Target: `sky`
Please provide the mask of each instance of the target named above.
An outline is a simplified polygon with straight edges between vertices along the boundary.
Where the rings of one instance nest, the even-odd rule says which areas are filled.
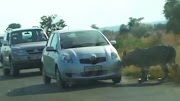
[[[49,15],[56,14],[65,21],[68,26],[68,28],[84,28],[89,27],[93,24],[95,24],[99,27],[112,26],[116,25],[125,24],[129,21],[129,17],[139,18],[140,17],[144,17],[143,23],[144,22],[148,22],[161,21],[165,20],[165,18],[163,14],[163,7],[165,3],[165,0],[0,0],[0,33],[2,34],[6,28],[7,28],[10,23],[20,23],[22,26],[22,28],[28,28],[34,26],[39,26],[40,18],[41,16],[45,15]]]

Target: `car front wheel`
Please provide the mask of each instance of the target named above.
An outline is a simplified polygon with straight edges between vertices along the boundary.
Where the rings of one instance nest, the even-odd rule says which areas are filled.
[[[19,76],[19,69],[14,66],[11,60],[10,62],[10,74],[14,77]]]
[[[3,59],[0,61],[2,61],[2,65],[3,71],[4,76],[9,76],[10,74],[10,69],[6,68],[5,67],[3,63]]]
[[[42,72],[44,84],[50,84],[51,82],[51,78],[48,77],[45,72],[44,68],[42,68]]]
[[[59,70],[57,67],[56,72],[56,79],[58,88],[61,89],[66,88],[66,85],[64,81],[62,81]]]
[[[112,80],[114,84],[120,83],[121,81],[121,76],[119,77],[113,78]]]
[[[10,74],[10,69],[8,69],[3,66],[3,72],[4,76],[9,76]]]

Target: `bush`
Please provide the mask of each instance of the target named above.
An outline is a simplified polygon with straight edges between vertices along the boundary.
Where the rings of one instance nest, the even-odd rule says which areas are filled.
[[[147,37],[151,34],[149,33],[152,33],[153,30],[153,26],[152,25],[144,24],[141,24],[134,26],[130,31],[134,36],[139,38],[143,37]]]
[[[125,50],[128,51],[132,50],[136,48],[146,48],[157,45],[157,44],[161,44],[161,40],[155,36],[152,35],[148,37],[144,38],[139,38],[135,37],[130,34],[129,35],[117,36],[116,40],[117,42],[116,46],[115,46],[118,51],[121,52]]]

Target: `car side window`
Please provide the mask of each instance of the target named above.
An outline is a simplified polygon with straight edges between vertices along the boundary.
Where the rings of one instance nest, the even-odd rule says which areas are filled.
[[[52,33],[48,41],[47,46],[51,46],[50,45],[52,41],[52,39],[54,35],[54,33]]]
[[[51,45],[49,45],[54,47],[54,49],[56,49],[58,40],[58,38],[57,34],[54,34],[53,38],[52,39]]]
[[[5,35],[3,40],[5,41],[9,41],[9,35],[11,34],[7,33],[5,34],[7,35]]]

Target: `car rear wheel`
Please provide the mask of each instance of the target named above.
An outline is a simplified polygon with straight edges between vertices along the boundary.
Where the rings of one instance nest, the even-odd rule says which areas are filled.
[[[51,78],[48,77],[45,72],[44,68],[42,68],[42,70],[43,80],[44,84],[50,84],[51,82]]]
[[[56,72],[56,79],[58,88],[61,89],[66,88],[66,83],[63,81],[62,81],[59,70],[57,67]]]
[[[0,61],[2,61],[2,65],[3,71],[4,76],[9,76],[10,74],[10,69],[6,68],[5,67],[3,63],[3,60]]]
[[[112,80],[114,84],[120,83],[121,81],[121,76],[119,77],[113,78]]]
[[[16,68],[13,64],[11,60],[10,63],[10,74],[14,77],[15,77],[19,76],[19,72],[20,73],[18,68]]]

